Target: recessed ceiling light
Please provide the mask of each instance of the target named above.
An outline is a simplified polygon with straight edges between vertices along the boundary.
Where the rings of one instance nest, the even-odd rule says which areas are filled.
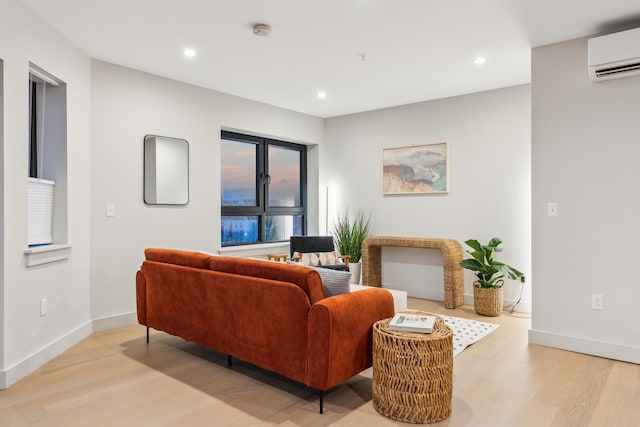
[[[194,58],[197,54],[195,50],[191,48],[185,48],[183,52],[184,56],[188,58]]]
[[[482,65],[486,63],[487,60],[486,57],[482,56],[475,57],[474,64],[478,65]]]
[[[320,99],[325,99],[327,95],[326,92],[322,91],[320,91],[317,93],[317,97]]]

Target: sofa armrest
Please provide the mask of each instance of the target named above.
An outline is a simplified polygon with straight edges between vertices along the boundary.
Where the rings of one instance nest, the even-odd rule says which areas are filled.
[[[314,304],[309,312],[307,375],[308,385],[322,390],[326,390],[372,366],[372,327],[376,321],[394,316],[393,297],[386,289],[376,288],[356,292],[343,294],[323,299]]]
[[[136,274],[136,300],[137,316],[139,324],[146,325],[146,281],[143,273],[140,269]]]

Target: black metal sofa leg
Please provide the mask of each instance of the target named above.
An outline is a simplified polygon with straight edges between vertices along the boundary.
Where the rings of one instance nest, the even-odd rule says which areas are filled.
[[[146,343],[149,344],[149,327],[146,327]]]
[[[323,402],[324,394],[323,390],[319,390],[319,413],[322,414],[323,414]]]

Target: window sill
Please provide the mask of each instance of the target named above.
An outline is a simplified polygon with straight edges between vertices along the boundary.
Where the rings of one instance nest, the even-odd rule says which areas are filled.
[[[24,250],[24,252],[26,259],[26,265],[27,267],[45,264],[70,258],[70,254],[71,244],[49,244],[51,245],[46,245],[29,248]]]
[[[219,255],[236,256],[265,256],[269,253],[276,252],[289,253],[289,241],[284,242],[268,243],[234,246],[223,247],[218,250]]]

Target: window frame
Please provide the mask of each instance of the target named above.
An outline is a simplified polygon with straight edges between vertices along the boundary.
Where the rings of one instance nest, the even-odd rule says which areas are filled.
[[[306,235],[307,227],[307,153],[308,149],[306,145],[287,142],[275,139],[222,130],[220,139],[256,145],[256,206],[223,206],[221,200],[221,221],[228,216],[258,216],[258,242],[242,242],[224,243],[221,237],[221,247],[229,247],[282,242],[287,240],[266,241],[266,220],[268,216],[289,215],[302,217],[302,232]],[[300,206],[287,207],[283,206],[269,206],[269,175],[268,152],[269,146],[281,147],[298,151],[300,155]]]
[[[69,258],[71,246],[68,242],[68,125],[68,92],[67,83],[29,61],[29,73],[28,78],[29,86],[28,137],[26,166],[28,179],[26,187],[27,201],[27,230],[25,256],[25,266],[30,267],[50,263]],[[31,203],[32,189],[35,190],[34,181],[38,183],[44,181],[55,182],[52,205],[51,238],[49,243],[31,240],[30,227],[39,225],[40,218],[36,219],[34,225],[30,222],[33,213],[38,211],[39,201],[35,205]],[[48,217],[49,213],[42,217]]]

